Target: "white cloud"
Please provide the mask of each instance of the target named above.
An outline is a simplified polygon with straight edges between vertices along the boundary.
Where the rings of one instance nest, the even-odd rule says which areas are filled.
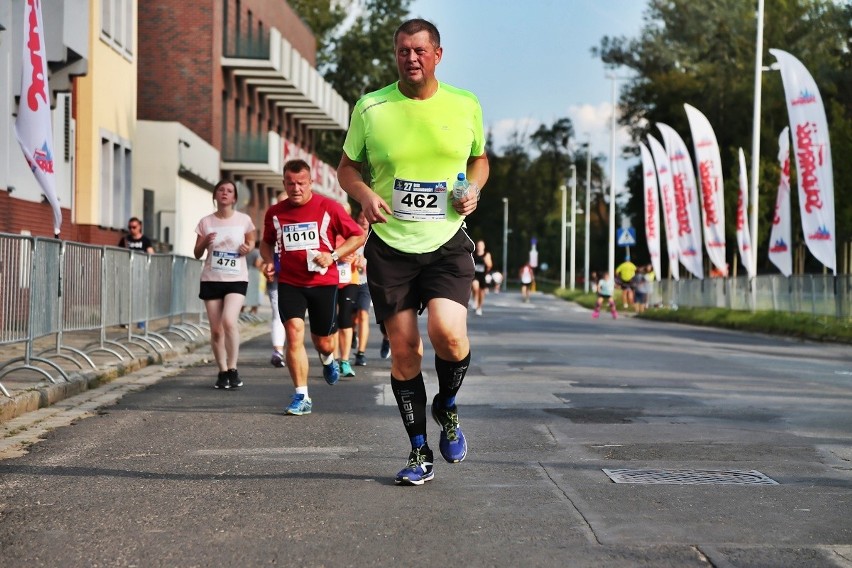
[[[517,133],[521,136],[522,140],[528,139],[530,135],[537,130],[541,123],[539,120],[529,117],[525,118],[513,119],[502,119],[492,123],[486,124],[486,133],[491,135],[494,149],[499,153],[502,153],[504,149],[510,142],[512,137]]]
[[[596,105],[588,104],[568,106],[566,116],[572,120],[576,137],[573,144],[582,144],[590,139],[592,153],[596,156],[603,156],[606,161],[603,168],[608,178],[610,174],[609,157],[610,157],[612,104],[608,102],[603,102]],[[507,146],[513,134],[518,133],[527,138],[542,124],[541,120],[531,117],[523,118],[505,118],[485,125],[493,137],[493,147],[499,154]],[[636,159],[625,160],[618,158],[616,162],[616,184],[619,189],[623,187],[626,181],[628,168],[636,163]],[[621,148],[631,143],[629,133],[624,127],[616,126],[616,153],[618,154]]]

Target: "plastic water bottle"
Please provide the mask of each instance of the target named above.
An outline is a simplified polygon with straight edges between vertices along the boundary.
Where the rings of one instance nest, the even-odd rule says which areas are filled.
[[[456,200],[462,199],[467,196],[469,190],[470,184],[466,178],[465,173],[458,173],[457,179],[454,183],[452,193],[453,191],[453,199]]]

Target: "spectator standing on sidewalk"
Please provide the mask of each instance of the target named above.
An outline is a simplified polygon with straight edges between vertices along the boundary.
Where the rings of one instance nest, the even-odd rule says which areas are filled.
[[[148,237],[143,234],[142,221],[136,217],[131,217],[128,221],[128,234],[122,237],[118,243],[118,247],[125,248],[132,250],[139,251],[149,254],[153,254],[155,250],[152,243]],[[136,323],[137,329],[145,329],[145,322],[141,321]],[[121,327],[127,327],[125,324]]]
[[[643,313],[647,307],[649,288],[649,283],[647,279],[646,270],[644,266],[639,266],[633,280],[634,294],[634,308],[637,314]]]
[[[217,211],[200,219],[196,229],[197,237],[194,252],[195,259],[200,259],[206,255],[202,271],[199,298],[204,301],[211,332],[211,345],[219,371],[215,389],[235,389],[243,385],[237,369],[240,342],[238,318],[244,302],[248,284],[248,270],[245,256],[254,249],[255,237],[255,226],[249,216],[235,210],[237,195],[236,185],[231,180],[222,180],[216,184],[212,195]]]
[[[632,262],[628,250],[628,254],[623,262],[616,267],[615,272],[615,278],[616,282],[622,291],[623,306],[625,309],[634,303],[633,290],[633,279],[637,270],[637,266]]]
[[[278,276],[278,308],[286,333],[286,363],[296,392],[285,412],[292,415],[309,414],[312,410],[312,400],[309,395],[308,384],[309,363],[304,341],[306,311],[310,321],[311,340],[319,355],[325,380],[331,386],[339,380],[339,368],[334,356],[337,339],[337,295],[339,280],[337,262],[353,252],[365,242],[363,232],[338,202],[313,192],[310,166],[304,160],[291,160],[284,164],[283,177],[287,199],[270,207],[265,214],[263,236],[260,251],[265,263],[267,278],[274,275],[274,247],[278,242],[280,265]],[[334,244],[339,235],[345,239],[336,249]]]
[[[353,110],[337,175],[343,189],[360,204],[372,229],[364,251],[370,268],[370,288],[377,320],[385,324],[392,349],[391,385],[411,447],[406,466],[394,477],[397,484],[420,485],[434,478],[433,453],[427,443],[426,407],[428,402],[422,371],[423,344],[418,327],[418,313],[428,309],[427,332],[434,349],[439,392],[432,402],[432,416],[441,426],[440,450],[446,462],[461,462],[467,454],[467,443],[459,425],[456,398],[471,360],[467,326],[467,309],[474,272],[472,259],[473,243],[462,227],[465,217],[475,211],[489,171],[481,109],[478,99],[471,93],[438,81],[434,72],[443,55],[438,28],[424,19],[405,21],[394,33],[393,40],[399,81],[361,97]],[[465,196],[454,200],[449,189],[459,173],[465,173],[471,187]],[[366,163],[372,175],[370,187],[361,174]]]
[[[149,238],[143,234],[142,221],[136,217],[131,217],[128,221],[128,234],[122,237],[118,243],[118,247],[144,252],[150,254],[155,252],[153,245]]]

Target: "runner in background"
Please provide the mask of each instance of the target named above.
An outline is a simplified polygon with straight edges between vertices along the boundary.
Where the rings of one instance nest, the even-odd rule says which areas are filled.
[[[285,337],[285,333],[284,326],[279,314],[278,303],[278,274],[280,270],[280,255],[279,244],[276,240],[273,253],[273,274],[267,277],[266,288],[272,313],[271,322],[271,332],[272,354],[270,359],[270,363],[273,367],[282,368],[285,366],[285,357],[284,353]],[[282,190],[277,196],[277,202],[281,202],[287,198],[286,192]],[[261,264],[261,271],[265,274],[266,264]]]
[[[595,307],[592,316],[595,320],[599,318],[601,305],[605,301],[607,302],[613,319],[617,319],[617,313],[615,301],[613,297],[614,287],[614,282],[610,277],[609,272],[604,272],[602,278],[598,281],[597,288],[597,297]]]
[[[355,361],[355,366],[366,366],[367,362],[366,353],[370,330],[370,314],[372,306],[372,302],[369,290],[367,272],[367,262],[363,255],[364,247],[362,246],[356,251],[357,257],[355,266],[359,279],[358,290],[356,298],[355,325],[355,339],[353,343],[356,350]],[[356,221],[366,235],[370,227],[362,210],[358,212]]]
[[[472,285],[472,293],[476,316],[482,316],[483,312],[483,306],[489,283],[487,278],[493,267],[491,255],[487,250],[483,240],[478,240],[473,255],[475,276]]]
[[[237,369],[240,342],[238,318],[245,299],[248,283],[248,270],[245,257],[254,247],[256,229],[250,217],[234,209],[237,197],[237,187],[231,180],[222,180],[214,186],[213,197],[217,211],[202,218],[196,228],[197,237],[194,252],[195,259],[201,259],[206,254],[202,270],[199,296],[204,302],[210,327],[212,351],[219,369],[215,389],[235,389],[243,385]]]
[[[304,160],[291,160],[284,164],[284,188],[288,198],[270,207],[265,214],[263,237],[260,250],[265,263],[267,278],[274,275],[274,246],[278,243],[280,263],[278,293],[279,314],[284,324],[286,336],[286,365],[293,381],[295,392],[285,412],[292,415],[310,414],[312,410],[312,400],[309,395],[308,384],[309,363],[305,343],[305,318],[307,312],[310,323],[311,340],[319,355],[325,381],[332,386],[339,381],[339,368],[334,356],[337,340],[337,295],[339,279],[337,262],[364,244],[364,233],[338,202],[313,192],[310,166]],[[334,247],[339,235],[344,239],[341,245]]]
[[[534,282],[534,271],[530,265],[526,262],[519,271],[519,278],[521,282],[521,289],[523,300],[525,303],[530,301],[531,288]]]

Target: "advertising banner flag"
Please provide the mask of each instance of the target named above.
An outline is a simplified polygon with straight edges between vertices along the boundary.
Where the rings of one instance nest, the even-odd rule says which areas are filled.
[[[699,279],[703,279],[702,242],[699,207],[694,171],[691,159],[686,146],[679,134],[668,125],[661,123],[656,124],[662,134],[663,142],[669,161],[674,192],[676,213],[678,224],[679,254],[681,262],[687,270]]]
[[[802,63],[788,52],[770,48],[770,53],[778,59],[786,98],[796,164],[800,210],[805,241],[811,253],[836,275],[836,243],[833,175],[828,126],[821,96],[813,78]]]
[[[789,127],[785,127],[779,137],[779,152],[778,156],[781,172],[769,245],[769,259],[781,272],[785,276],[790,276],[792,272],[791,227],[790,190]]]
[[[674,280],[679,280],[679,241],[677,236],[679,232],[671,170],[668,157],[662,144],[652,137],[648,136],[648,141],[652,154],[658,180],[661,200],[660,200],[666,235],[666,241],[670,270]],[[658,274],[662,274],[656,266],[653,267]]]
[[[657,176],[651,153],[645,145],[639,142],[643,172],[645,231],[647,244],[652,265],[656,274],[661,275],[660,256],[659,194]]]
[[[59,235],[62,219],[62,215],[55,186],[54,160],[51,119],[50,92],[48,85],[48,68],[45,50],[44,31],[41,9],[41,0],[25,0],[24,5],[24,21],[21,95],[15,127],[16,137],[27,161],[54,213],[54,234]]]
[[[751,278],[755,276],[751,259],[753,253],[749,231],[748,216],[747,217],[748,205],[748,183],[745,156],[742,148],[739,148],[738,156],[739,160],[739,181],[736,220],[736,232],[738,247],[742,263],[746,268],[748,276]]]
[[[688,104],[684,104],[691,131],[694,147],[703,216],[703,231],[705,246],[710,260],[723,274],[727,276],[724,195],[721,157],[717,139],[710,123],[703,113]]]

